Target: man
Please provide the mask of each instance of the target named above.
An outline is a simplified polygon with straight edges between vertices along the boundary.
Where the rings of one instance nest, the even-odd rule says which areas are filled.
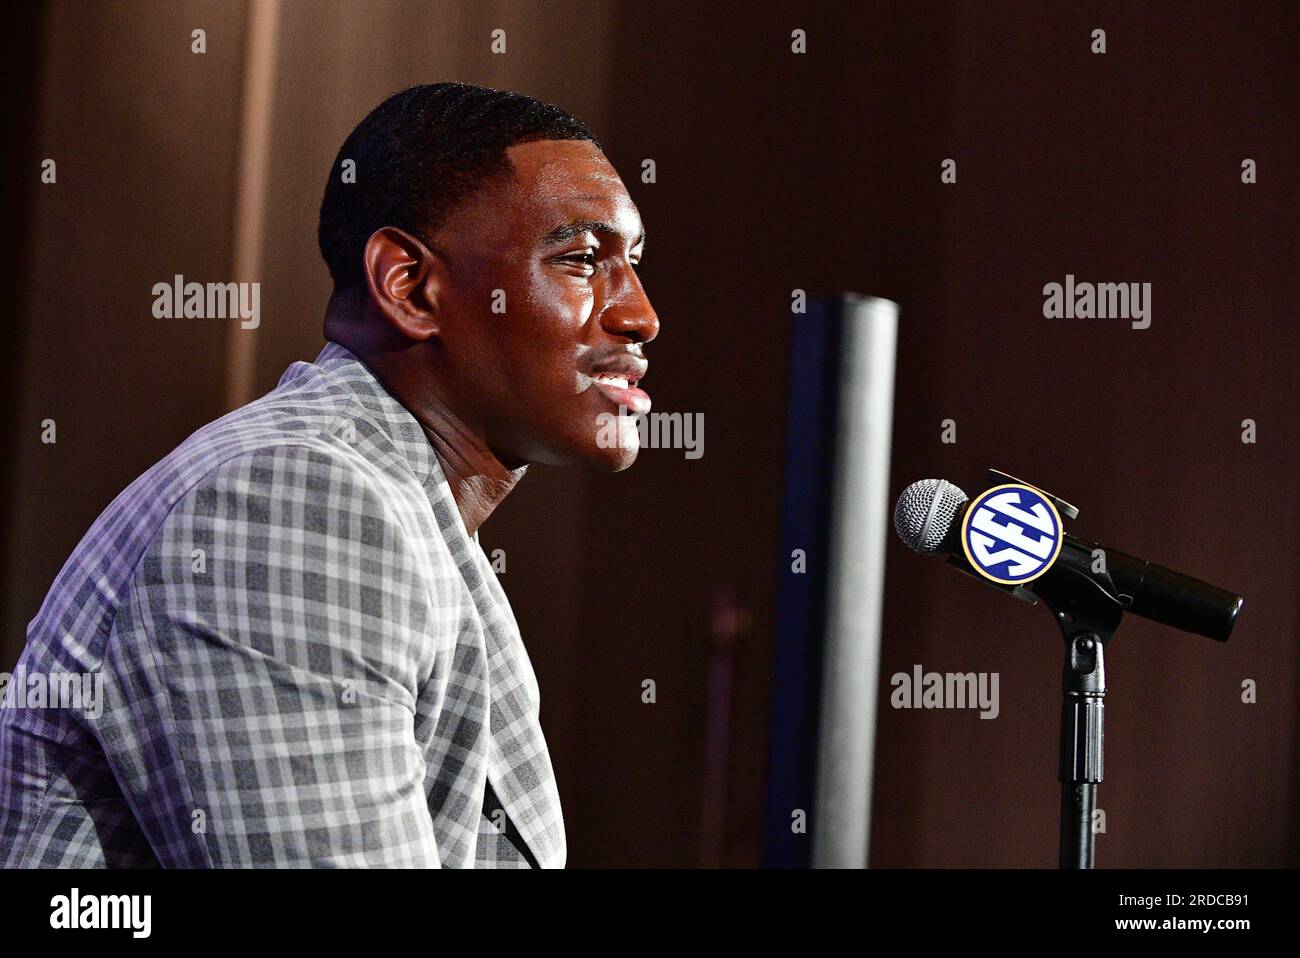
[[[319,241],[335,285],[323,323],[327,343],[314,363],[294,363],[273,392],[201,429],[124,491],[98,519],[59,575],[30,629],[9,697],[33,675],[103,677],[97,708],[9,707],[0,710],[0,866],[300,866],[563,867],[566,857],[564,823],[539,716],[538,686],[510,608],[478,541],[478,529],[534,462],[624,470],[638,452],[635,414],[648,412],[642,347],[656,336],[659,322],[636,275],[645,237],[635,205],[586,126],[557,108],[517,94],[449,83],[412,88],[387,100],[352,131],[332,168],[321,209]]]

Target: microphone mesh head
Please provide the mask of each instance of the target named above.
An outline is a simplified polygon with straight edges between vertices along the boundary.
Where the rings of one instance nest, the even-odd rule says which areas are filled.
[[[938,554],[959,509],[969,498],[960,488],[944,480],[928,479],[915,482],[904,490],[897,501],[894,513],[894,524],[897,534],[907,546],[915,551],[929,555]]]

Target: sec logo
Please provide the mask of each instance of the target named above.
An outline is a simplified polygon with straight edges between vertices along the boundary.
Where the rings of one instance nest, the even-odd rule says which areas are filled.
[[[1050,499],[1032,487],[1016,484],[1006,484],[991,488],[976,498],[967,510],[962,524],[961,543],[967,559],[977,572],[994,582],[1010,585],[1019,585],[1033,581],[1048,571],[1059,555],[1064,539],[1062,520]]]

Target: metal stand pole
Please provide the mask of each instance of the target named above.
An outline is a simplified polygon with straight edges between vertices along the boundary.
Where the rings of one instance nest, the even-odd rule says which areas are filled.
[[[1061,803],[1059,864],[1062,869],[1091,869],[1094,863],[1094,839],[1093,820],[1099,785],[1103,779],[1104,699],[1106,692],[1104,664],[1104,646],[1100,636],[1085,628],[1066,636],[1060,750]]]

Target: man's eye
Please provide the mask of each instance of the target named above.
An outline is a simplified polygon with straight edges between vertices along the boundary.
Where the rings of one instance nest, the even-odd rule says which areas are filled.
[[[562,257],[562,261],[576,263],[594,268],[598,265],[596,252],[590,252],[572,254]],[[628,260],[634,270],[638,270],[641,264],[640,260],[632,261]]]

